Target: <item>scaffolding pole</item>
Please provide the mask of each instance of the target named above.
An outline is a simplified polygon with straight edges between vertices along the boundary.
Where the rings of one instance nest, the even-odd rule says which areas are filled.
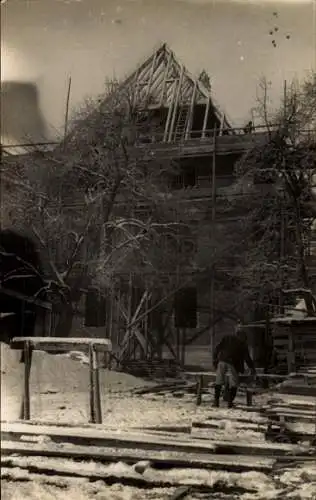
[[[212,159],[212,213],[211,230],[212,246],[214,243],[215,231],[216,209],[216,148],[217,144],[216,137],[217,130],[216,129],[216,123],[213,132],[213,143],[214,145]],[[211,351],[212,353],[214,348],[215,330],[214,316],[215,310],[215,274],[214,265],[212,265],[211,280],[211,313],[213,326],[212,326],[210,334],[210,343]]]
[[[69,116],[70,96],[71,92],[71,86],[72,82],[71,75],[68,80],[68,85],[66,101],[65,112],[64,132],[64,146],[65,148],[67,137],[68,132]]]

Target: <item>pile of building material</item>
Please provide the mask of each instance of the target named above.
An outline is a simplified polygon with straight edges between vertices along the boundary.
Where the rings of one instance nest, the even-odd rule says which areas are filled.
[[[269,401],[264,410],[269,419],[269,423],[267,435],[272,439],[278,439],[283,441],[298,442],[303,441],[316,442],[316,368],[311,368],[303,373],[298,373],[291,376],[277,387],[277,392],[272,393]]]
[[[181,369],[179,365],[176,360],[172,359],[142,360],[137,359],[135,360],[127,360],[121,362],[121,370],[134,376],[138,377],[155,379],[172,378],[176,378],[181,373]]]
[[[111,484],[116,480],[126,484],[146,487],[189,486],[197,486],[195,481],[190,482],[168,478],[158,474],[160,480],[154,479],[155,475],[149,477],[139,472],[118,477],[113,468],[106,472],[102,468],[104,464],[123,462],[133,467],[134,473],[138,464],[145,461],[144,470],[149,467],[151,471],[156,470],[195,469],[207,471],[223,471],[237,473],[253,471],[269,474],[276,465],[315,459],[311,454],[311,446],[279,443],[269,443],[264,441],[264,429],[265,419],[257,413],[236,409],[235,413],[226,409],[209,411],[209,418],[201,420],[198,414],[190,429],[171,427],[160,427],[124,432],[92,426],[78,427],[47,425],[36,425],[29,423],[3,423],[1,430],[1,465],[6,477],[10,477],[10,471],[17,467],[38,474],[51,474],[66,476],[89,477],[91,481],[101,480]],[[203,481],[198,486],[203,488]]]

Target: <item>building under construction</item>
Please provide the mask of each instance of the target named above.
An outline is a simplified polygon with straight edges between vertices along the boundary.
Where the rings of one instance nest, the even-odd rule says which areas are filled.
[[[234,165],[246,152],[257,146],[263,145],[268,139],[267,131],[263,128],[254,129],[251,123],[241,129],[233,128],[225,114],[214,101],[209,80],[204,72],[197,78],[193,77],[177,59],[172,51],[165,44],[150,56],[121,86],[128,88],[135,108],[140,118],[150,124],[149,131],[139,134],[136,140],[137,148],[143,150],[145,158],[156,157],[175,160],[180,170],[173,178],[173,199],[181,198],[196,208],[192,218],[200,225],[195,243],[196,268],[205,257],[206,248],[205,235],[211,235],[210,228],[224,224],[234,224],[234,218],[223,215],[219,199],[234,181]],[[160,319],[150,314],[151,290],[133,288],[133,276],[128,276],[125,292],[114,290],[109,291],[105,323],[115,345],[119,346],[118,357],[121,363],[124,359],[161,358],[164,354],[183,362],[186,348],[194,343],[209,345],[221,334],[233,330],[235,319],[221,311],[216,300],[215,277],[211,275],[206,283],[194,282],[194,271],[190,270],[193,278],[190,284],[174,295],[171,310],[165,308],[159,309]],[[126,330],[126,322],[133,325]]]
[[[214,101],[210,81],[204,72],[197,78],[193,77],[165,43],[159,48],[122,83],[121,88],[128,89],[132,99],[132,104],[140,119],[150,124],[148,132],[138,134],[135,140],[136,149],[143,151],[144,158],[152,156],[174,160],[179,167],[172,183],[174,200],[178,197],[197,208],[193,217],[199,226],[198,237],[194,244],[197,257],[196,267],[199,268],[199,256],[203,254],[203,248],[205,244],[204,229],[224,224],[234,224],[234,218],[227,218],[219,208],[219,199],[234,181],[234,165],[248,151],[267,142],[268,134],[264,128],[254,129],[252,122],[243,128],[234,128],[225,114]],[[195,342],[209,346],[216,335],[233,330],[235,318],[220,317],[221,313],[215,306],[214,276],[200,286],[192,280],[190,284],[173,296],[171,310],[162,307],[157,315],[150,314],[152,290],[135,288],[132,275],[124,276],[124,286],[113,287],[106,292],[104,299],[98,300],[100,294],[92,289],[85,295],[85,303],[78,308],[85,317],[86,329],[97,327],[98,335],[110,336],[117,349],[117,358],[121,362],[127,359],[154,359],[166,356],[184,362],[185,347]]]

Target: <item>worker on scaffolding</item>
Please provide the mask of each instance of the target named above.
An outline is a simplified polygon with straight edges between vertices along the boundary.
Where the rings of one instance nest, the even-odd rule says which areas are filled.
[[[219,407],[222,386],[227,387],[227,399],[228,407],[232,409],[239,385],[239,374],[244,373],[244,365],[246,363],[250,370],[253,377],[257,376],[254,364],[249,353],[246,334],[240,327],[237,327],[236,335],[225,335],[215,348],[213,355],[213,363],[216,371],[214,407]]]

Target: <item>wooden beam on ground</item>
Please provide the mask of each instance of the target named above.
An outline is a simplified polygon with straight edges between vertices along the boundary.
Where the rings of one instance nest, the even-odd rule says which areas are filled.
[[[172,450],[180,452],[193,453],[243,454],[260,455],[265,456],[282,455],[290,452],[298,454],[302,454],[305,448],[286,444],[260,443],[244,443],[231,441],[209,440],[209,441],[186,437],[175,437],[171,440],[169,436],[155,436],[144,433],[140,434],[129,432],[112,432],[96,429],[96,430],[84,428],[69,428],[65,429],[52,426],[41,426],[37,427],[22,423],[18,424],[2,423],[1,428],[2,439],[12,439],[16,440],[20,436],[49,436],[53,441],[60,442],[66,442],[80,445],[89,443],[91,445],[119,447],[124,448],[133,448],[170,451]]]
[[[278,394],[284,394],[302,396],[316,397],[316,386],[300,385],[284,386],[280,385],[277,389]]]
[[[211,412],[208,411],[207,418],[203,420],[203,424],[207,425],[213,421],[217,421],[217,420],[221,421],[226,420],[236,422],[236,424],[240,423],[249,424],[253,423],[254,424],[264,424],[267,422],[267,418],[263,417],[262,415],[256,414],[255,415],[251,414],[248,417],[248,414],[240,415],[240,412],[236,415],[232,414],[232,412],[228,413],[228,410],[220,408],[219,409],[211,409]],[[193,425],[199,425],[198,422],[193,422],[192,426]]]
[[[170,437],[145,435],[144,433],[120,432],[110,432],[105,430],[85,428],[70,428],[64,429],[59,427],[49,426],[34,426],[21,423],[19,424],[2,423],[1,428],[1,433],[4,439],[11,439],[14,435],[14,440],[23,435],[30,436],[40,436],[45,435],[57,442],[66,442],[80,445],[89,443],[98,446],[108,446],[130,448],[165,450],[171,450],[196,453],[212,453],[215,449],[215,445],[197,440],[192,441],[181,438],[175,437],[171,441]]]
[[[299,421],[303,422],[303,421],[311,423],[315,423],[316,421],[315,411],[313,412],[304,413],[292,412],[289,410],[277,408],[276,409],[272,408],[266,410],[266,413],[269,417],[282,418],[289,421]]]
[[[112,342],[108,339],[80,338],[71,338],[49,337],[14,337],[11,342],[11,349],[23,349],[25,341],[29,343],[33,350],[65,351],[74,350],[89,352],[89,345],[94,345],[96,350],[99,352],[109,352],[112,348]]]
[[[52,445],[22,442],[2,441],[1,446],[2,457],[1,458],[2,465],[4,464],[5,456],[12,461],[11,455],[16,454],[23,456],[29,456],[54,457],[85,460],[93,460],[98,462],[107,463],[122,461],[128,464],[133,464],[143,460],[150,461],[152,467],[164,465],[165,467],[202,468],[214,470],[221,470],[238,472],[254,470],[264,472],[270,472],[276,460],[258,456],[247,457],[238,455],[231,457],[226,455],[202,454],[189,454],[181,453],[171,450],[167,453],[165,451],[132,449],[130,450],[110,449],[91,446],[69,446],[57,447]]]
[[[190,376],[194,377],[202,375],[206,378],[215,378],[216,376],[216,372],[212,371],[189,371],[185,372],[185,376]],[[288,378],[288,375],[268,374],[261,373],[257,373],[257,379],[269,379],[284,380]],[[250,375],[244,374],[240,374],[239,378],[242,380],[249,379]]]

